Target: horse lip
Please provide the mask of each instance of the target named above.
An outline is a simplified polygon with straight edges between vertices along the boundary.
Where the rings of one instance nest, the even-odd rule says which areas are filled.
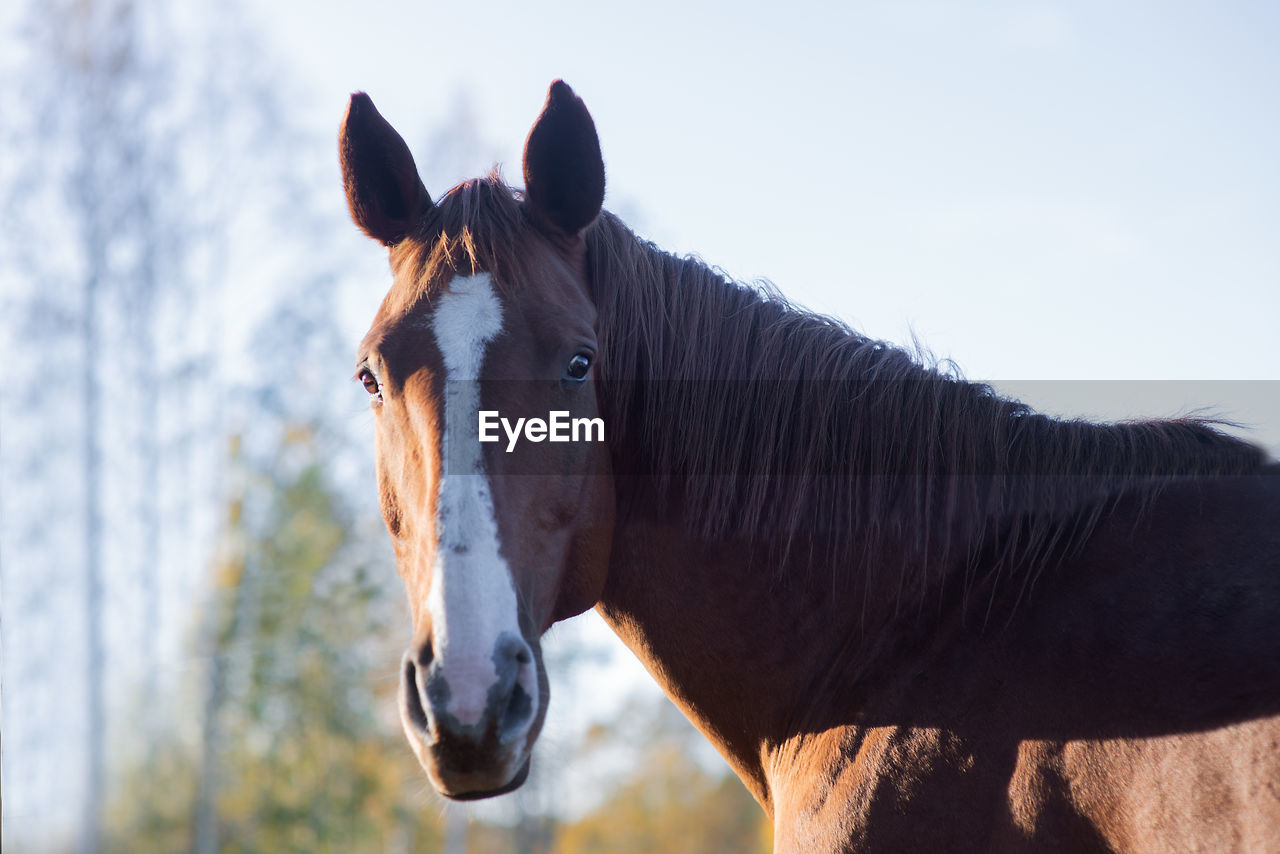
[[[437,792],[448,799],[461,801],[482,799],[507,793],[521,786],[529,774],[531,759],[530,747],[527,743],[514,745],[505,743],[490,726],[479,740],[453,737],[435,738],[419,733],[414,748],[430,782]],[[526,739],[529,733],[526,729],[521,736]]]
[[[494,789],[475,790],[459,792],[450,792],[435,784],[435,780],[432,781],[438,793],[449,800],[460,802],[474,801],[498,796],[509,793],[520,787],[528,778],[531,767],[531,757],[526,757],[518,770],[508,782]]]

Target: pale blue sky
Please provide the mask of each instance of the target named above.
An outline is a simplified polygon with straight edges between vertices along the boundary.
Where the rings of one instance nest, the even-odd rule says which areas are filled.
[[[720,3],[400,3],[372,0],[359,13],[284,1],[257,10],[301,72],[309,115],[336,127],[347,91],[365,88],[418,152],[432,124],[445,118],[460,92],[471,98],[482,135],[502,148],[478,154],[476,170],[496,157],[518,183],[520,145],[551,78],[563,77],[582,95],[596,118],[608,167],[609,206],[635,215],[639,229],[666,247],[699,254],[738,277],[768,276],[795,300],[842,316],[874,336],[904,341],[912,329],[938,355],[953,357],[971,377],[998,379],[1115,378],[1280,379],[1280,356],[1273,342],[1280,312],[1280,223],[1280,8],[1270,3]]]

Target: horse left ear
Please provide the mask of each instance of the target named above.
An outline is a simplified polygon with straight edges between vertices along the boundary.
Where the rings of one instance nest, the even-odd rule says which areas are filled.
[[[605,182],[603,161],[594,123],[583,102],[562,79],[551,84],[545,104],[525,143],[523,169],[527,202],[537,217],[568,235],[577,235],[595,220],[602,208]]]

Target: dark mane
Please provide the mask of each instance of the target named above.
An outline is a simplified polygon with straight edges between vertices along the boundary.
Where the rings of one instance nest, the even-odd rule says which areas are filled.
[[[798,538],[821,540],[836,559],[896,552],[942,566],[983,553],[1003,569],[1065,555],[1082,544],[1117,496],[1137,490],[1151,494],[1170,478],[1255,472],[1267,460],[1260,449],[1217,430],[1221,422],[1196,418],[1104,424],[1053,419],[948,372],[923,366],[901,349],[864,337],[836,319],[800,310],[771,289],[738,284],[696,259],[675,257],[638,238],[616,218],[605,212],[586,235],[603,355],[601,367],[613,444],[639,456],[622,464],[658,480],[684,503],[702,538],[749,538],[788,547]]]

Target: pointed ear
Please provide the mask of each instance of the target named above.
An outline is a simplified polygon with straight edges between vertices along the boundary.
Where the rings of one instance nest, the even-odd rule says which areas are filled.
[[[377,110],[368,96],[360,91],[351,96],[339,133],[339,155],[349,209],[355,222],[366,234],[390,247],[408,235],[414,225],[433,204],[420,178],[408,147],[402,138]]]
[[[577,235],[600,214],[604,196],[604,167],[595,126],[584,104],[563,81],[557,80],[550,87],[545,105],[526,140],[523,169],[527,202],[536,216],[568,235]]]

